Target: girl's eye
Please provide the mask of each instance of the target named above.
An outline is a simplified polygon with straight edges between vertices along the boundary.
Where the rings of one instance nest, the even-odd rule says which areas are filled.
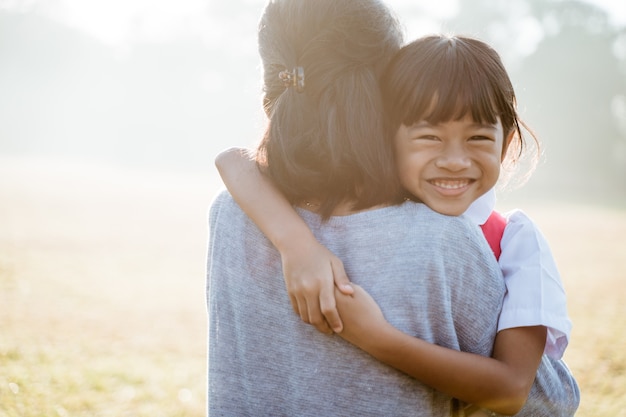
[[[437,136],[431,135],[422,135],[415,137],[415,140],[420,140],[435,141],[439,140]]]
[[[487,136],[476,135],[471,137],[470,140],[475,141],[492,141],[490,142],[496,141],[492,138]]]

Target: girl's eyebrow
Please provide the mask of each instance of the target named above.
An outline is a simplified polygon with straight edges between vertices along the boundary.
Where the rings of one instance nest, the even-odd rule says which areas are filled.
[[[434,125],[424,120],[417,122],[409,126],[407,126],[408,130],[412,130],[422,128],[434,127],[437,125]]]
[[[475,123],[471,125],[470,126],[470,127],[480,129],[497,130],[497,126],[496,125],[480,123]]]

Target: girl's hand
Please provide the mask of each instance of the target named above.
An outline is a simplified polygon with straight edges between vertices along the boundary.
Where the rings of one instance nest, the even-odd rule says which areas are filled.
[[[361,287],[352,283],[353,291],[353,295],[346,295],[336,291],[337,308],[343,320],[344,330],[339,335],[349,342],[366,351],[370,349],[369,343],[376,340],[379,336],[383,338],[383,332],[391,326],[385,319],[380,308],[373,298]]]
[[[221,153],[216,159],[216,166],[226,186],[238,204],[268,238],[281,254],[286,285],[294,311],[307,323],[313,324],[322,333],[342,332],[342,323],[335,306],[334,285],[344,293],[351,295],[352,291],[341,261],[328,250],[317,242],[307,225],[297,213],[291,204],[274,185],[271,180],[260,172],[249,151],[242,148],[231,148]]]
[[[286,249],[281,252],[284,276],[287,290],[294,310],[305,322],[311,324],[319,331],[326,334],[339,333],[343,331],[343,324],[336,307],[335,294],[335,287],[339,294],[352,294],[353,290],[344,269],[342,261],[325,247],[316,241],[310,241],[305,242],[295,242]]]

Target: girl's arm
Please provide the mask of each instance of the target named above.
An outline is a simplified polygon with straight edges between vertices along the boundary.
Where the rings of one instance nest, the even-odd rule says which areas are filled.
[[[344,323],[344,329],[340,336],[372,355],[376,359],[393,367],[444,393],[461,400],[506,415],[512,415],[519,411],[525,403],[536,375],[545,344],[546,330],[545,326],[522,327],[503,330],[497,334],[492,358],[442,347],[408,335],[395,328],[385,320],[379,307],[369,294],[360,287],[353,284],[354,294],[349,296],[336,292],[337,304]]]
[[[341,261],[326,248],[318,242],[306,224],[272,182],[259,171],[249,151],[241,148],[231,148],[219,154],[215,162],[224,183],[234,199],[242,209],[254,222],[281,254],[286,287],[294,310],[305,322],[313,325],[320,331],[325,333],[342,332],[343,325],[336,308],[334,289],[335,284],[344,294],[352,294],[352,289]]]

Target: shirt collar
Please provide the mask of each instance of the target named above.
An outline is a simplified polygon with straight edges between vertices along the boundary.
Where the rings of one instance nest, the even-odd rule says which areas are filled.
[[[495,208],[496,200],[496,196],[494,187],[473,202],[465,212],[464,215],[477,225],[483,225],[487,220]]]

